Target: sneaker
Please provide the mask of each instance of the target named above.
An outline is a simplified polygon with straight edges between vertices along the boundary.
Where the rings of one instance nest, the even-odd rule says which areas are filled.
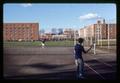
[[[86,78],[82,76],[78,77],[81,79],[85,79]]]
[[[81,73],[79,76],[80,79],[85,79],[85,78]]]

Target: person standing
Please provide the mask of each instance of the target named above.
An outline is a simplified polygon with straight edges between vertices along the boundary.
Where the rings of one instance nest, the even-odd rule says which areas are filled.
[[[42,48],[44,48],[46,39],[43,39],[42,42]]]
[[[82,52],[87,53],[93,46],[92,44],[89,49],[86,51],[85,50],[82,44],[84,41],[84,39],[83,38],[79,38],[77,43],[74,48],[74,52],[75,54],[74,53],[75,57],[75,63],[77,68],[77,72],[76,72],[78,80],[79,78],[83,79],[84,77],[84,61],[82,56]]]

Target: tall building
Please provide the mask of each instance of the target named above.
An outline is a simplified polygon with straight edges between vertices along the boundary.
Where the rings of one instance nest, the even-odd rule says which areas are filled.
[[[7,41],[33,41],[38,40],[39,34],[39,24],[37,23],[4,23],[3,28],[3,39]]]
[[[85,26],[85,27],[80,29],[79,32],[79,36],[85,39],[90,41],[103,39],[107,39],[108,37],[108,31],[109,33],[109,38],[112,39],[116,39],[116,24],[109,24],[105,23],[105,21],[104,19],[102,24],[101,21],[97,21],[97,22],[98,23],[87,26]],[[109,26],[109,30],[108,28]]]
[[[116,31],[116,24],[109,24],[109,35],[110,39],[116,39],[116,34],[117,36]]]

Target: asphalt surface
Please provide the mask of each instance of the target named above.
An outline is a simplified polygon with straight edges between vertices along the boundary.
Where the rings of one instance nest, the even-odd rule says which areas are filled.
[[[39,47],[13,47],[9,48],[4,48],[4,78],[7,79],[38,79],[42,80],[46,79],[51,80],[58,79],[62,80],[67,79],[75,79],[76,81],[76,67],[74,61],[74,56],[73,47],[47,47],[43,48]],[[116,75],[117,71],[116,66],[117,66],[116,61],[116,53],[114,52],[111,53],[111,52],[104,50],[96,50],[96,55],[93,54],[93,50],[92,49],[89,53],[85,54],[83,54],[83,56],[85,63],[85,79],[83,80],[114,80],[117,78]]]

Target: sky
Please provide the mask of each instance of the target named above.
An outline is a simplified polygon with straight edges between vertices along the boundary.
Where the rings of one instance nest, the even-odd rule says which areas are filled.
[[[104,19],[109,23],[116,23],[116,4],[96,4],[64,4],[44,4],[36,4],[28,3],[14,4],[10,3],[8,4],[4,4],[3,11],[3,22],[6,23],[20,23],[24,22],[29,23],[29,22],[34,23],[39,23],[39,30],[44,29],[46,33],[47,32],[50,32],[52,28],[64,28],[62,29],[68,28],[72,28],[78,30],[83,27],[86,26],[96,23],[98,19],[100,20]]]

